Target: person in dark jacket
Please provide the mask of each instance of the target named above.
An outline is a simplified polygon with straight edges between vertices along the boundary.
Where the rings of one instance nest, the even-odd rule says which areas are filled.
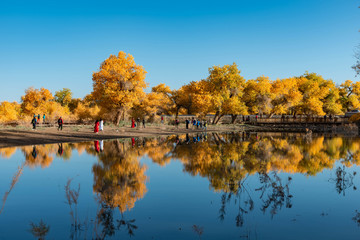
[[[34,131],[36,128],[37,120],[38,119],[34,116],[31,122],[31,123],[33,126]]]
[[[58,130],[62,130],[63,126],[63,121],[61,117],[58,119]]]

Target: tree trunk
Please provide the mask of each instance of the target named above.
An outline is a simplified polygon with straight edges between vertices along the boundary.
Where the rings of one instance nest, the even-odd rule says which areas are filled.
[[[215,115],[213,120],[213,124],[216,124],[216,119],[219,114],[219,111],[217,111]]]
[[[115,123],[117,127],[118,126],[121,119],[122,113],[122,112],[123,111],[117,110],[115,118],[114,125]]]
[[[176,112],[175,120],[176,118],[177,120],[179,113],[180,107],[177,107]]]
[[[233,114],[231,115],[232,119],[231,123],[234,124],[236,120],[237,116],[236,114]]]
[[[225,115],[223,114],[221,115],[219,115],[215,123],[216,125],[218,123],[220,119]]]

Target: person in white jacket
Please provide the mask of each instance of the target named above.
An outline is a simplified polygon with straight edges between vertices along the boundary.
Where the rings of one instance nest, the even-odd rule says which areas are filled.
[[[103,129],[104,123],[102,119],[100,119],[99,130],[102,131],[103,131]]]

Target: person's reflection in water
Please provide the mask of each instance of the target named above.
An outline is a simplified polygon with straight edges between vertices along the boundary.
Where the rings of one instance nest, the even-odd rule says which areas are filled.
[[[100,146],[100,152],[103,152],[104,148],[104,144],[103,140],[100,140],[99,144]]]
[[[58,146],[59,146],[58,151],[58,153],[61,157],[63,153],[63,146],[61,142]]]
[[[36,146],[33,146],[33,148],[32,155],[35,160],[37,156],[37,153]]]
[[[144,138],[143,137],[143,141],[142,144],[144,148],[146,144],[146,139]]]
[[[187,132],[186,137],[186,142],[185,140],[186,144],[187,144],[191,143],[190,142],[189,134]]]
[[[95,151],[99,153],[100,151],[99,141],[95,140],[97,141],[94,141],[94,145]]]
[[[135,138],[133,138],[131,139],[132,143],[132,147],[136,146],[135,145]]]

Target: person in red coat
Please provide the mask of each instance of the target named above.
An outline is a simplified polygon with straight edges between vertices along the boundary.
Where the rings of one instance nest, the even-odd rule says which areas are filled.
[[[131,127],[131,128],[135,128],[135,121],[133,117],[131,121],[132,122]]]
[[[94,132],[97,133],[98,133],[99,129],[99,124],[100,124],[98,120],[96,120],[94,128]]]
[[[99,141],[95,140],[97,141],[94,141],[94,143],[95,151],[99,153],[100,152],[100,148]]]

